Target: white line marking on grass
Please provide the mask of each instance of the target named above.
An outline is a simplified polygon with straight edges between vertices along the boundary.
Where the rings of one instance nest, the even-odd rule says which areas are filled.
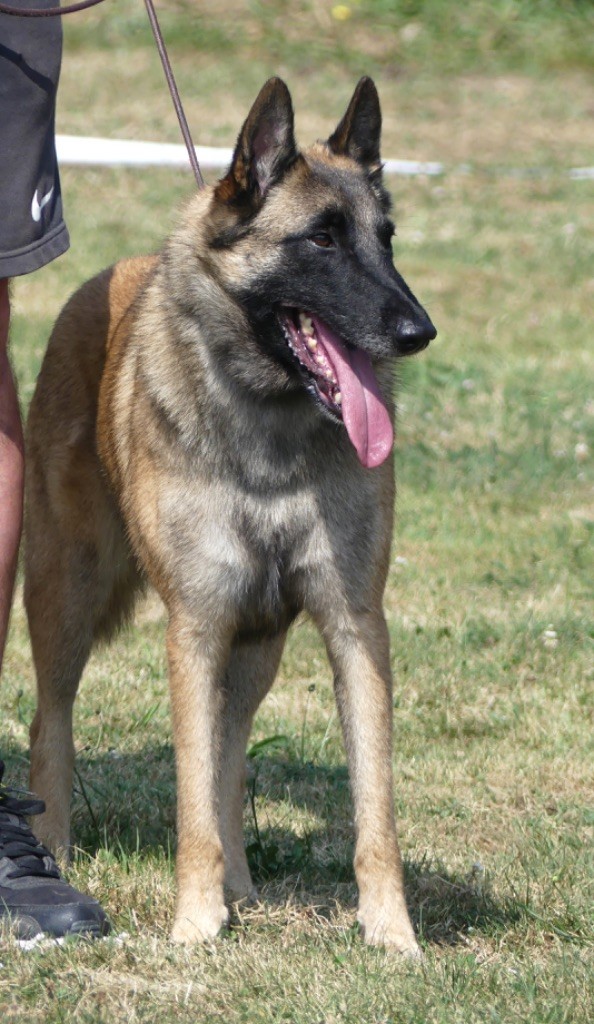
[[[184,145],[141,141],[58,135],[56,141],[58,159],[61,164],[104,166],[164,166],[190,168],[188,154]],[[472,164],[448,168],[442,162],[425,162],[413,160],[387,159],[383,162],[386,174],[410,176],[440,176],[450,171],[472,173]],[[226,169],[231,163],[233,149],[224,147],[195,146],[195,151],[199,162],[204,169]],[[521,174],[542,176],[554,172],[549,168],[508,169],[502,168],[495,172],[497,177],[515,176]],[[594,180],[594,167],[570,168],[566,173],[571,180]]]

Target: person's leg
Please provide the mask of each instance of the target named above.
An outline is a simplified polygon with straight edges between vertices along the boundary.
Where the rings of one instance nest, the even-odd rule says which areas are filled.
[[[3,786],[4,765],[0,760],[0,921],[7,920],[18,937],[27,939],[41,933],[57,936],[82,934],[95,937],[109,932],[109,923],[103,910],[95,900],[80,893],[65,882],[48,850],[36,839],[27,823],[27,816],[42,813],[44,806],[40,800],[17,797]],[[23,432],[15,384],[8,357],[8,339],[10,316],[8,279],[0,279],[0,669],[4,652],[22,523],[24,462]]]
[[[8,340],[10,316],[9,283],[7,279],[0,279],[0,671],[3,658],[15,577],[18,550],[22,525],[24,464],[24,449],[22,425],[15,383],[8,356]]]
[[[69,240],[63,214],[54,138],[55,106],[62,50],[61,18],[22,19],[0,14],[0,253],[0,670],[6,641],[22,522],[24,453],[22,427],[14,379],[7,356],[10,319],[9,278],[31,273],[67,251]],[[0,760],[0,924],[7,924],[24,939],[42,933],[57,936],[69,934],[103,935],[110,929],[106,915],[96,901],[67,885],[49,851],[34,837],[26,818],[43,812],[44,804],[35,798],[18,796],[3,785],[4,764]],[[38,5],[51,6],[53,0],[39,0]]]

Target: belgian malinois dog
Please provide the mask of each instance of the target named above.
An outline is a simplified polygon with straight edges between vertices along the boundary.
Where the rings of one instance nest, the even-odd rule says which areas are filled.
[[[229,171],[217,184],[195,195],[161,255],[121,261],[82,286],[56,320],[29,415],[26,548],[26,599],[38,684],[38,707],[31,730],[31,785],[48,805],[38,833],[59,854],[67,851],[73,762],[72,709],[81,673],[94,642],[110,636],[128,614],[145,579],[156,588],[168,612],[167,647],[178,786],[177,903],[172,935],[179,942],[210,940],[229,920],[225,899],[248,898],[254,891],[242,839],[246,746],[253,716],[275,678],[288,627],[302,610],[316,622],[327,646],[347,752],[355,808],[358,917],[366,941],[413,953],[418,949],[407,911],[393,809],[391,679],[388,634],[382,608],[393,521],[393,377],[396,358],[422,350],[437,332],[393,264],[388,196],[383,187],[379,145],[381,117],[377,91],[370,78],[361,79],[342,120],[330,138],[299,153],[295,145],[291,98],[284,82],[274,77],[263,86],[240,133]]]

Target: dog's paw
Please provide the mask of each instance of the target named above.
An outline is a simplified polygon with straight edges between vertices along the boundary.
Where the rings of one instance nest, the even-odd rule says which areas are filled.
[[[258,901],[258,892],[252,880],[245,857],[236,864],[227,864],[225,869],[224,886],[224,891],[225,897],[228,902],[235,903],[252,904]]]
[[[230,903],[239,904],[246,906],[251,906],[255,904],[259,901],[259,894],[258,890],[252,883],[248,886],[225,881],[224,891],[226,900]]]
[[[420,959],[422,955],[406,910],[401,910],[391,913],[385,908],[374,910],[368,907],[360,909],[357,917],[364,940],[367,944],[386,948],[389,951],[400,954],[408,958]]]
[[[228,926],[229,914],[225,904],[209,909],[201,907],[190,913],[178,911],[172,928],[171,937],[172,941],[178,943],[186,945],[213,941],[224,927]]]
[[[71,862],[71,850],[69,828],[69,821],[65,824],[60,822],[56,823],[47,812],[35,819],[34,824],[35,836],[39,843],[47,847],[51,852],[62,870],[67,870]]]

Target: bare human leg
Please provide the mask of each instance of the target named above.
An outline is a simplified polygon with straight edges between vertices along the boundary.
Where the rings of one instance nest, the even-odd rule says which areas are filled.
[[[8,354],[8,341],[10,316],[9,280],[0,278],[0,670],[2,664],[11,606],[23,517],[24,451],[23,431],[16,387]]]

